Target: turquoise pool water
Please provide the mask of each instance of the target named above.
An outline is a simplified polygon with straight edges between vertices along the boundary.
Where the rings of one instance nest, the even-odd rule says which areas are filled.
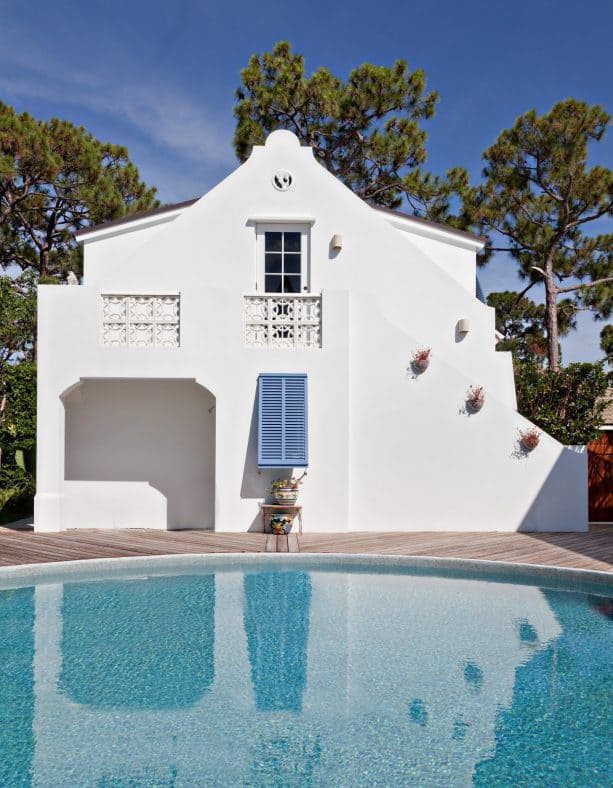
[[[611,785],[613,602],[603,587],[577,590],[509,582],[500,576],[483,580],[420,571],[321,570],[303,564],[286,569],[258,566],[160,576],[81,580],[0,591],[0,786],[118,786],[283,785],[390,786]]]

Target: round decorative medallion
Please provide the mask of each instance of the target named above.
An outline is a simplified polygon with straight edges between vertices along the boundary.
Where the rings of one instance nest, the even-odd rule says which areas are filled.
[[[292,175],[288,171],[284,170],[279,170],[272,176],[272,181],[275,188],[281,191],[286,191],[291,187],[292,183]]]

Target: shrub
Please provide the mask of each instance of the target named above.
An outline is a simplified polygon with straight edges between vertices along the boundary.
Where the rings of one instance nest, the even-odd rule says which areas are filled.
[[[1,449],[0,480],[0,510],[7,506],[29,509],[35,488],[34,465],[36,425],[36,365],[30,361],[5,367],[4,384],[5,407],[0,418],[0,445]]]
[[[584,444],[598,436],[604,405],[602,397],[607,387],[607,379],[602,363],[575,363],[562,368],[557,372],[541,367],[536,361],[515,361],[515,379],[519,412],[557,440],[564,444]]]

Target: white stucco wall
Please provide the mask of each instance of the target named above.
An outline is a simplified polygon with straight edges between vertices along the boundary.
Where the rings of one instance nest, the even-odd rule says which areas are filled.
[[[424,225],[411,223],[410,219],[395,219],[392,215],[392,223],[407,240],[413,248],[417,247],[425,254],[433,259],[442,270],[461,285],[471,295],[475,295],[475,247],[471,244],[470,246],[461,239],[449,233],[444,244],[438,239],[415,233],[416,228],[425,233],[427,229]]]
[[[262,372],[307,372],[309,380],[309,473],[301,492],[305,528],[315,531],[364,530],[584,530],[587,526],[586,455],[570,452],[545,434],[537,450],[527,457],[517,451],[518,430],[528,423],[517,414],[510,354],[494,352],[494,312],[474,298],[474,255],[479,243],[444,237],[438,229],[429,237],[393,226],[386,214],[372,209],[323,169],[289,132],[276,132],[236,171],[204,197],[161,226],[85,243],[85,278],[81,287],[41,287],[39,298],[39,387],[37,529],[51,530],[95,524],[179,527],[189,523],[164,515],[161,484],[148,479],[73,479],[66,477],[66,399],[81,380],[112,379],[115,412],[122,414],[121,381],[138,379],[145,390],[164,380],[194,381],[215,398],[215,519],[204,515],[197,524],[231,532],[259,528],[259,503],[266,498],[270,480],[286,472],[257,470],[255,397],[257,376]],[[257,223],[270,222],[309,223],[311,291],[322,296],[322,347],[314,350],[245,348],[243,295],[254,291]],[[179,348],[108,348],[101,345],[101,293],[181,293],[181,339]],[[103,435],[108,458],[114,435],[122,433],[122,419],[102,403],[80,426],[80,452],[94,451]],[[201,468],[200,443],[171,439],[168,454]],[[465,392],[470,384],[484,385],[488,402],[481,413],[469,416],[462,410]],[[412,353],[419,345],[433,348],[430,370],[416,380],[407,371]],[[172,401],[163,416],[168,437],[181,425],[182,406]],[[282,193],[273,188],[271,178],[278,168],[292,172],[292,188]],[[160,450],[152,429],[137,437],[143,457]],[[343,234],[343,250],[332,253],[329,241],[334,233]],[[457,334],[457,320],[470,319],[470,333]],[[143,395],[143,408],[152,408],[150,396]],[[104,455],[100,455],[99,476],[105,466]]]
[[[95,284],[104,273],[108,260],[115,256],[124,257],[153,238],[171,222],[177,218],[182,211],[170,211],[166,213],[162,213],[141,221],[136,220],[127,224],[111,225],[108,229],[86,233],[81,240],[86,246],[86,253],[84,263],[84,275],[89,285]]]

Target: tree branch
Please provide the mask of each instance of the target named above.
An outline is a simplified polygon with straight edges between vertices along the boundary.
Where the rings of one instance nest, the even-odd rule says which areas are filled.
[[[573,286],[562,288],[556,288],[558,293],[563,293],[572,292],[583,289],[587,289],[601,284],[613,284],[613,277],[606,277],[604,278],[598,279],[591,282],[580,284]]]
[[[608,206],[597,212],[581,219],[576,220],[567,224],[566,227],[567,230],[571,228],[600,218],[613,210],[613,204],[609,204]]]

